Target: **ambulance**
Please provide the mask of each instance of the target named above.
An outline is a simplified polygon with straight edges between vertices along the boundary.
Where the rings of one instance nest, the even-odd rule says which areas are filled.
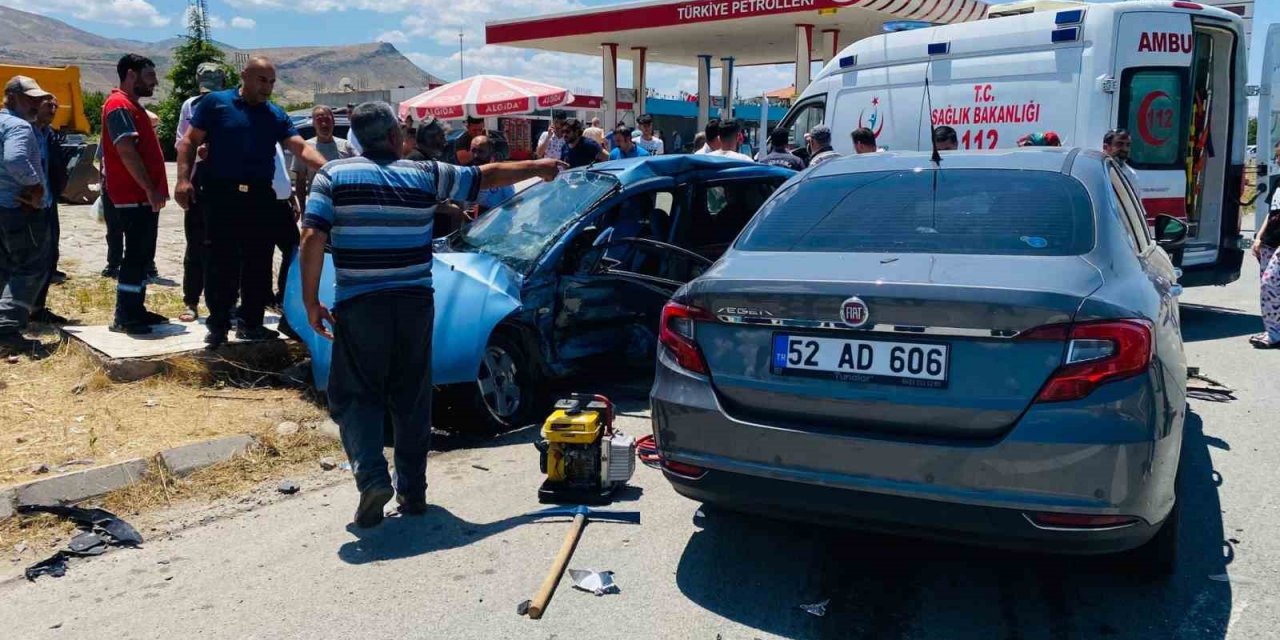
[[[945,125],[956,130],[960,149],[998,149],[1015,147],[1020,136],[1055,131],[1064,146],[1100,149],[1108,129],[1128,129],[1133,140],[1130,161],[1149,221],[1164,213],[1188,222],[1191,231],[1181,256],[1182,285],[1225,285],[1239,278],[1244,253],[1240,219],[1248,114],[1246,99],[1246,42],[1241,18],[1227,11],[1189,1],[1141,0],[1117,4],[1041,3],[1030,12],[990,16],[982,21],[888,33],[861,40],[844,49],[817,74],[782,122],[799,145],[804,133],[820,122],[832,128],[835,151],[852,154],[851,131],[862,126],[873,130],[882,149],[929,150],[932,128]]]

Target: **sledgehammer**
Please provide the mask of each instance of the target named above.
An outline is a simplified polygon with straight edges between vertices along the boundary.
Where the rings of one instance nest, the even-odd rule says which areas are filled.
[[[557,506],[530,513],[525,517],[540,518],[558,516],[574,516],[571,528],[567,534],[549,572],[542,583],[537,593],[522,613],[527,613],[531,619],[540,619],[549,603],[582,534],[588,519],[624,522],[640,524],[640,512],[628,512],[593,510],[583,505],[577,506]]]

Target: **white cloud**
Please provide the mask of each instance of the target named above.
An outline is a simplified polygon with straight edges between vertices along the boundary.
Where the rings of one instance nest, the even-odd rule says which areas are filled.
[[[256,28],[256,21],[253,19],[240,16],[235,16],[230,22],[230,27],[237,29],[252,29]]]
[[[378,35],[375,39],[376,42],[382,42],[396,44],[403,44],[408,42],[408,38],[404,32],[399,30],[391,30]]]
[[[248,8],[256,8],[277,9],[284,8],[290,4],[279,0],[226,0],[231,7],[243,9]]]
[[[82,20],[113,24],[130,27],[160,27],[170,24],[171,18],[163,16],[148,0],[4,0],[0,3],[22,10],[45,14],[67,14]]]

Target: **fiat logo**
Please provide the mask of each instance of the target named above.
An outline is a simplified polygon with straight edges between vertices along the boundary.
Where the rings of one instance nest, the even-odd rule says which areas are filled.
[[[842,303],[841,310],[841,319],[844,324],[856,328],[864,326],[868,322],[869,316],[869,311],[867,306],[859,297],[852,297],[847,299]]]

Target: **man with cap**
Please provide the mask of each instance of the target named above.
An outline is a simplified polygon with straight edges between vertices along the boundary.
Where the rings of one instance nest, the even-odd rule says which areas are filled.
[[[32,124],[36,119],[41,103],[50,97],[32,78],[16,75],[5,84],[4,109],[0,111],[0,239],[0,290],[8,289],[9,294],[0,299],[0,355],[9,355],[32,351],[40,342],[25,338],[21,332],[26,326],[33,302],[47,274],[48,223],[45,217],[50,200],[38,139]]]
[[[427,118],[419,122],[416,128],[410,130],[414,135],[414,145],[412,150],[405,155],[405,159],[416,161],[443,161],[447,144],[446,133],[442,122],[432,116],[428,116]]]
[[[198,196],[184,214],[184,231],[187,244],[183,260],[183,297],[185,309],[178,319],[183,322],[195,322],[199,316],[198,309],[199,301],[204,291],[206,243],[203,212]],[[184,101],[180,110],[180,117],[176,129],[175,143],[183,139],[190,128],[190,122],[195,106],[211,92],[224,90],[225,74],[221,66],[212,62],[205,62],[197,67],[198,94]],[[196,166],[192,171],[192,180],[198,191],[199,179],[198,166],[202,157],[207,153],[207,148],[203,147],[197,153]]]
[[[110,331],[142,336],[152,332],[151,325],[167,323],[169,319],[144,309],[148,267],[154,259],[158,229],[158,217],[169,197],[164,159],[152,121],[139,100],[153,95],[158,82],[154,62],[136,54],[127,54],[118,61],[117,74],[120,82],[104,103],[102,119],[104,133],[102,140],[107,193],[124,235],[124,252],[118,279],[115,315]]]
[[[240,296],[238,339],[245,340],[270,339],[279,334],[262,326],[265,308],[272,302],[271,279],[272,252],[278,229],[279,203],[273,184],[278,161],[277,144],[284,144],[311,169],[323,167],[326,158],[302,139],[284,110],[269,101],[276,79],[275,65],[263,57],[252,57],[241,73],[242,84],[239,89],[211,92],[194,107],[190,128],[178,144],[178,170],[176,200],[187,211],[195,198],[202,200],[208,246],[206,273],[206,301],[210,310],[205,341],[212,350],[225,343],[231,326],[231,311]],[[198,196],[190,179],[197,148],[208,142],[208,152],[201,164],[200,190]]]
[[[55,96],[50,96],[40,103],[35,125],[43,159],[49,203],[45,212],[48,225],[47,275],[35,300],[29,317],[29,321],[64,326],[69,320],[47,308],[47,297],[50,286],[57,282],[59,253],[60,226],[58,204],[58,196],[66,186],[68,173],[66,167],[66,161],[61,150],[62,136],[52,128],[52,122],[56,117],[59,106]],[[11,291],[4,294],[11,296]]]
[[[817,125],[811,129],[807,138],[807,143],[810,154],[809,167],[816,167],[826,162],[841,157],[831,146],[832,136],[830,128],[825,125]]]

